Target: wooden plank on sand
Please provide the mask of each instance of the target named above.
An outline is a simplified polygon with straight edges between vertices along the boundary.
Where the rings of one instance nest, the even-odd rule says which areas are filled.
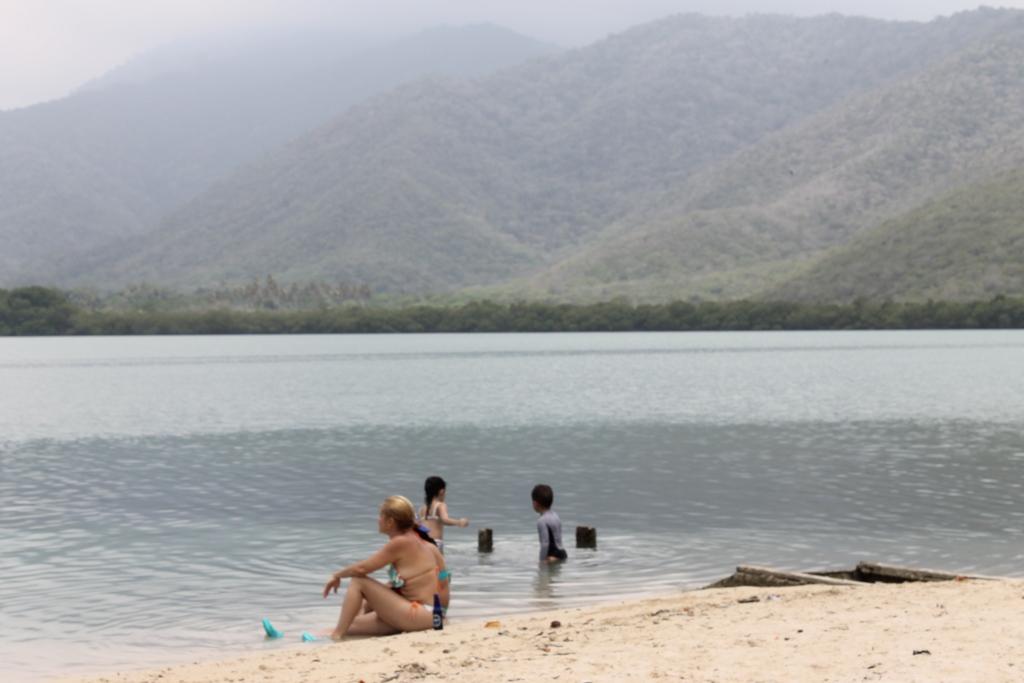
[[[749,566],[737,566],[735,574],[707,587],[718,588],[740,586],[754,586],[777,587],[814,584],[838,586],[860,586],[865,584],[859,582],[805,573],[783,571],[769,568]]]
[[[877,577],[883,580],[887,579],[901,581],[945,581],[970,579],[975,580],[1002,580],[1001,577],[974,575],[966,575],[940,571],[896,566],[867,562],[859,562],[856,569],[857,573],[868,581],[873,577]]]

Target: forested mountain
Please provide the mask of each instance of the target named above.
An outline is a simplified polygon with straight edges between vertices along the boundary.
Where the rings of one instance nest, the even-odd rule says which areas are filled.
[[[695,295],[717,298],[755,295],[826,248],[845,243],[859,233],[956,188],[998,172],[1024,166],[1024,25],[1017,19],[1002,30],[922,70],[907,75],[869,92],[857,94],[768,137],[705,169],[680,187],[620,220],[593,243],[529,282],[536,291],[571,291],[577,296],[607,294],[607,282],[614,281],[617,294],[644,296]]]
[[[436,29],[369,48],[355,37],[318,34],[273,35],[242,43],[210,43],[168,48],[119,68],[67,98],[0,114],[0,242],[0,279],[1,283],[56,281],[87,252],[152,230],[166,213],[208,187],[217,178],[335,116],[353,104],[407,81],[434,74],[462,77],[484,74],[555,50],[536,41],[493,26]]]
[[[641,298],[754,296],[832,247],[953,187],[1021,162],[1024,24],[1018,12],[983,10],[920,25],[830,16],[808,19],[761,16],[737,19],[678,16],[643,26],[588,46],[470,81],[429,80],[375,98],[219,183],[169,217],[152,236],[124,243],[116,259],[108,252],[78,272],[75,282],[117,284],[146,280],[176,285],[249,279],[270,273],[280,280],[332,279],[365,283],[380,291],[425,293],[484,286],[486,292],[583,300],[631,295]]]
[[[859,298],[878,300],[986,300],[1001,294],[1024,292],[1024,170],[1015,170],[955,191],[867,232],[819,260],[811,267],[770,291],[769,297],[805,301],[847,301]]]
[[[212,284],[229,287],[271,275],[280,283],[342,282],[377,292],[569,300],[776,297],[846,299],[862,296],[908,297],[1024,294],[1010,262],[1024,260],[1021,242],[1012,235],[1017,206],[1006,200],[1024,160],[1024,12],[981,10],[927,23],[886,22],[833,15],[809,19],[763,16],[735,19],[679,15],[626,31],[590,46],[546,56],[479,77],[420,79],[371,98],[218,179],[206,169],[178,174],[192,186],[153,211],[153,229],[139,229],[136,214],[154,205],[147,192],[160,183],[136,168],[126,191],[84,155],[75,156],[78,195],[54,183],[75,219],[118,236],[80,255],[92,243],[80,239],[72,256],[52,261],[50,284],[114,288],[142,281],[185,289]],[[948,239],[922,238],[928,247],[907,246],[917,277],[894,278],[900,252],[892,240],[948,230]],[[0,195],[19,185],[30,189],[46,173],[13,163]],[[17,243],[61,255],[50,231],[26,229]],[[990,248],[968,244],[974,236],[998,246],[1008,263],[997,271],[984,267]],[[997,202],[990,221],[980,205],[960,211],[973,192]],[[122,204],[100,210],[88,200],[117,195]],[[97,94],[119,92],[127,86],[100,82]],[[982,289],[959,282],[981,274]],[[960,250],[956,255],[935,252],[938,243]],[[884,278],[866,265],[872,260],[887,270]],[[0,254],[14,268],[25,258]],[[872,257],[876,247],[898,260]],[[985,237],[996,223],[1003,238]],[[208,186],[194,198],[199,176]],[[931,258],[936,274],[924,276]]]

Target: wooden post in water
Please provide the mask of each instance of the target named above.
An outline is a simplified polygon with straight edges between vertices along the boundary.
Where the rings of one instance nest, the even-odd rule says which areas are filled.
[[[483,553],[489,553],[493,551],[493,536],[492,529],[488,528],[481,528],[478,532],[478,552]]]
[[[576,548],[588,548],[597,549],[597,533],[595,528],[586,526],[576,526]]]

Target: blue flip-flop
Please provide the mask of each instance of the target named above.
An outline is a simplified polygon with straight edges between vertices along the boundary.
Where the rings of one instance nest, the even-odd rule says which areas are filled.
[[[267,617],[262,620],[262,625],[266,634],[267,638],[280,638],[284,636],[284,633],[275,628]]]
[[[319,638],[315,636],[308,632],[303,632],[301,635],[301,640],[304,642],[315,642],[319,640]]]

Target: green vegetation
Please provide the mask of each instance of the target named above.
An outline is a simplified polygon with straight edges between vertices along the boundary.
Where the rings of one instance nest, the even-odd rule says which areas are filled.
[[[784,129],[689,178],[685,184],[620,219],[598,238],[534,277],[526,290],[538,293],[574,292],[606,283],[634,296],[646,291],[648,300],[663,300],[667,290],[678,296],[786,298],[795,290],[776,288],[806,266],[886,221],[897,219],[957,188],[967,188],[996,173],[1024,166],[1024,23],[963,50],[930,67],[856,95]],[[827,294],[838,290],[827,286],[822,300],[850,300],[854,298],[962,299],[1024,294],[1024,282],[1011,277],[1001,281],[1007,288],[974,291],[971,281],[986,270],[988,230],[983,226],[987,209],[977,200],[980,218],[965,211],[958,216],[958,238],[942,245],[961,252],[932,250],[914,265],[922,274],[933,269],[937,276],[927,289],[911,281],[888,277],[894,288],[881,292],[871,287],[870,277],[861,278],[832,299]],[[843,265],[867,274],[875,261],[896,265],[884,251],[861,248]],[[1001,202],[1004,224],[1024,222],[1024,205]],[[819,283],[827,282],[835,262],[830,260],[819,268]],[[1018,242],[1006,256],[1024,261],[1024,246]],[[960,265],[956,269],[944,267],[951,259]]]
[[[580,49],[546,56],[472,80],[422,79],[399,87],[327,119],[321,106],[305,108],[282,146],[283,129],[260,119],[295,105],[257,75],[236,81],[211,72],[197,82],[216,90],[185,118],[177,108],[188,97],[150,97],[167,84],[99,92],[0,116],[0,285],[39,284],[122,292],[122,309],[144,300],[149,311],[334,308],[349,301],[551,301],[589,305],[618,298],[651,304],[683,300],[987,300],[996,295],[1024,296],[1024,243],[1018,238],[1024,207],[997,188],[970,199],[979,182],[1024,165],[1024,11],[978,10],[927,23],[878,21],[833,15],[813,18],[675,16],[632,29]],[[308,282],[359,283],[362,296],[303,290]],[[267,296],[241,291],[270,272],[280,289]],[[395,64],[427,66],[438,39],[412,59],[393,54]],[[155,295],[124,289],[138,282],[154,283],[162,293]],[[323,96],[349,97],[341,77]],[[197,84],[185,76],[175,82],[188,95]],[[960,210],[942,204],[959,187]],[[509,36],[508,53],[532,48]],[[106,109],[113,101],[125,105],[116,117]],[[867,239],[881,225],[891,237]],[[503,42],[487,33],[488,48]]]
[[[1008,11],[978,11],[931,23],[889,22],[831,16],[802,19],[763,15],[740,19],[675,16],[627,31],[587,47],[523,64],[474,81],[423,81],[404,86],[360,106],[228,177],[171,214],[156,232],[81,271],[76,279],[49,283],[117,287],[143,281],[178,287],[243,282],[270,272],[282,283],[337,279],[366,283],[376,294],[454,294],[466,287],[497,287],[508,298],[600,301],[624,294],[642,301],[755,297],[787,275],[785,264],[806,260],[949,188],[1024,159],[1023,107],[1024,14]]]
[[[500,304],[483,300],[452,307],[418,306],[379,308],[354,305],[309,311],[241,311],[224,309],[205,311],[90,311],[70,304],[67,294],[57,290],[34,287],[0,291],[0,336],[87,335],[256,334],[382,333],[611,331],[786,330],[1024,328],[1024,299],[994,298],[985,302],[870,303],[859,301],[845,305],[739,301],[733,302],[678,302],[656,305],[636,305],[620,300],[588,305],[533,303]]]
[[[937,299],[962,301],[984,299],[1003,293],[1024,293],[1024,170],[1015,170],[947,195],[867,233],[826,256],[802,273],[792,277],[766,295],[771,298],[805,301],[849,301],[857,298],[911,300]]]
[[[110,311],[181,312],[220,310],[244,311],[267,310],[317,310],[354,303],[366,304],[371,302],[372,294],[367,286],[354,283],[334,283],[318,281],[282,285],[269,275],[262,279],[255,279],[245,285],[199,288],[188,294],[174,290],[148,285],[137,285],[112,293],[101,293],[91,290],[81,290],[70,293],[70,300],[79,307],[92,311]]]
[[[39,287],[27,287],[10,290],[0,289],[0,336],[39,336],[71,334],[77,327],[81,311],[70,303],[66,294],[57,290]]]
[[[97,267],[102,260],[130,254],[136,239],[154,230],[174,211],[239,167],[336,117],[352,105],[423,76],[475,77],[555,51],[551,47],[499,27],[479,25],[461,28],[439,28],[373,47],[337,32],[291,33],[246,40],[213,41],[197,46],[200,57],[191,61],[156,55],[140,58],[134,68],[122,67],[78,94],[0,115],[0,284],[35,282],[62,283]],[[101,275],[91,283],[107,284]]]

